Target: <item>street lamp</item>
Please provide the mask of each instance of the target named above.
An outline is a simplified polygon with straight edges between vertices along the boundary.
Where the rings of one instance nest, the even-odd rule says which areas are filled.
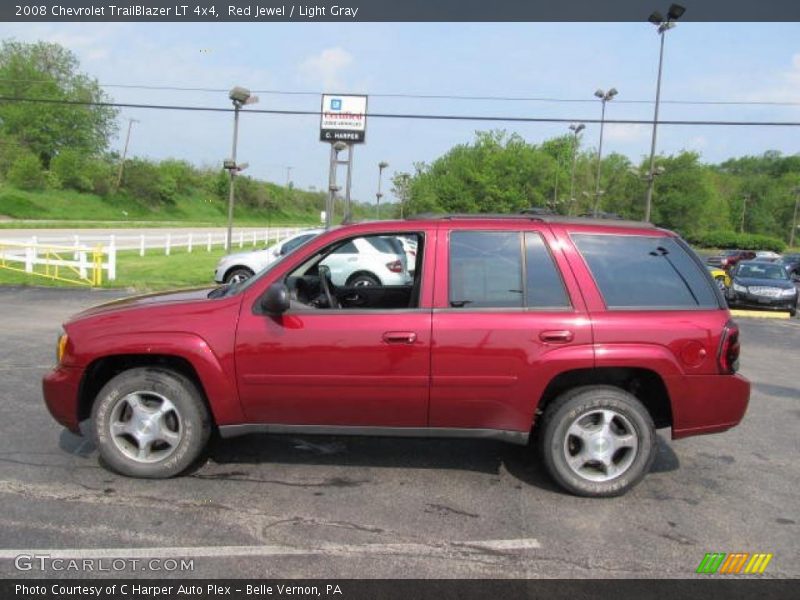
[[[575,203],[575,196],[574,192],[575,184],[575,176],[577,156],[577,151],[579,144],[579,133],[586,128],[585,123],[577,123],[579,124],[572,123],[569,127],[573,134],[572,162],[571,173],[570,196],[570,205],[568,209],[568,214],[570,214]]]
[[[593,211],[593,215],[597,218],[600,200],[600,187],[601,165],[605,113],[606,103],[614,98],[619,93],[614,87],[605,92],[599,88],[594,95],[601,100],[602,105],[600,135],[597,161],[596,178],[595,199]]]
[[[650,222],[652,199],[655,179],[654,166],[657,135],[657,127],[659,111],[665,33],[670,29],[675,27],[677,21],[685,12],[685,7],[673,3],[669,8],[666,19],[656,10],[648,17],[648,21],[655,26],[660,37],[660,46],[657,81],[656,95],[653,124],[647,192],[646,196],[645,217],[646,222]]]
[[[247,165],[237,165],[236,161],[237,149],[239,116],[239,112],[243,106],[258,102],[258,97],[252,95],[248,89],[237,86],[230,90],[229,94],[229,98],[232,102],[234,107],[234,126],[231,158],[224,161],[223,167],[229,171],[230,177],[229,188],[228,211],[227,233],[226,240],[226,249],[230,250],[232,246],[232,228],[233,224],[235,177],[239,171],[243,170]]]
[[[376,208],[376,213],[377,219],[380,219],[380,201],[383,195],[381,191],[382,175],[383,170],[389,166],[388,162],[382,161],[378,163],[379,172],[378,185],[376,195],[376,201],[377,199]]]

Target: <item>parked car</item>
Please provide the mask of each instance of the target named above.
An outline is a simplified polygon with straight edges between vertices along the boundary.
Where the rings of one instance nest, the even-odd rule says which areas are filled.
[[[728,273],[724,270],[710,265],[706,265],[707,268],[712,277],[715,281],[722,292],[724,293],[731,284],[731,279]]]
[[[800,279],[800,254],[786,254],[782,256],[779,262],[782,264],[789,274],[791,278],[791,276],[795,276]]]
[[[673,438],[725,431],[739,424],[748,404],[750,383],[738,374],[739,333],[720,292],[702,262],[677,235],[648,224],[540,215],[497,217],[483,215],[374,222],[345,226],[322,233],[248,280],[229,286],[128,298],[89,309],[66,321],[57,343],[57,365],[43,379],[44,399],[54,419],[74,432],[87,420],[104,466],[126,476],[160,478],[178,475],[196,463],[214,430],[223,438],[252,432],[493,439],[524,445],[533,440],[548,472],[566,491],[585,496],[615,496],[630,490],[648,472],[656,454],[656,428],[669,428]],[[359,240],[371,246],[400,235],[417,244],[414,278],[397,285],[349,285],[328,260]]]
[[[745,250],[723,250],[720,254],[708,257],[706,260],[707,265],[715,266],[727,271],[736,265],[741,260],[753,260],[756,256],[755,251]]]
[[[214,280],[218,283],[236,283],[246,280],[262,270],[272,263],[300,246],[321,233],[323,229],[308,229],[299,232],[265,249],[242,252],[226,255],[218,261],[214,274]]]
[[[786,270],[782,265],[764,261],[745,261],[739,263],[734,270],[732,276],[732,283],[728,291],[728,302],[731,307],[735,306],[772,309],[788,311],[792,317],[796,315],[798,300],[798,290]]]
[[[781,255],[779,253],[772,251],[755,251],[755,260],[771,262],[779,261],[781,259]]]
[[[370,240],[356,239],[331,254],[323,263],[330,268],[334,283],[338,285],[403,285],[410,277],[407,265],[409,264],[403,244],[399,238],[380,239],[376,238]],[[239,283],[251,277],[282,257],[298,248],[324,231],[320,229],[310,229],[299,233],[263,250],[239,253],[225,256],[218,262],[214,275],[214,280],[219,283]]]

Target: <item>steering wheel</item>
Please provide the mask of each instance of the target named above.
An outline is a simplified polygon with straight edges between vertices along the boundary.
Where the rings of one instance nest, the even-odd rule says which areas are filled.
[[[332,282],[330,280],[330,270],[328,266],[324,265],[318,265],[318,271],[321,287],[328,303],[329,308],[341,308],[340,304],[331,290],[332,286]]]

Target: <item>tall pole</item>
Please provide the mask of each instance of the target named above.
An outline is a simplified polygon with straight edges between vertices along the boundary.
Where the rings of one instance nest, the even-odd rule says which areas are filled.
[[[380,217],[380,202],[383,195],[381,189],[382,185],[382,173],[385,168],[389,166],[387,162],[381,161],[378,165],[379,169],[379,173],[377,190],[376,195],[376,217],[379,221]]]
[[[122,156],[119,167],[117,181],[116,179],[115,191],[119,189],[122,180],[125,162],[129,145],[130,138],[131,134],[132,124],[139,121],[130,117],[128,120],[129,121],[125,143]]]
[[[571,214],[575,201],[575,178],[577,158],[577,152],[579,141],[578,137],[581,130],[585,127],[582,123],[577,125],[571,125],[570,128],[573,132],[572,163],[571,170],[570,193],[570,205],[568,208],[568,214]]]
[[[345,223],[350,221],[352,217],[351,210],[351,193],[352,175],[353,155],[355,144],[348,144],[348,151],[347,170],[345,194],[345,200],[344,221]]]
[[[795,235],[796,230],[798,226],[797,220],[798,214],[798,206],[800,203],[800,186],[794,188],[795,200],[794,210],[792,222],[792,229],[791,229],[789,245],[790,247],[794,247]]]
[[[239,113],[241,107],[239,103],[234,103],[234,126],[232,146],[232,165],[229,169],[230,176],[229,187],[228,210],[226,245],[228,252],[232,247],[232,232],[234,209],[234,199],[235,179],[237,170],[236,161],[238,135]]]
[[[648,177],[647,175],[648,184],[646,196],[645,211],[645,222],[650,222],[651,218],[652,196],[653,196],[655,177],[655,154],[657,139],[657,127],[659,115],[660,97],[662,73],[665,34],[668,28],[664,26],[659,27],[660,42],[660,46],[656,95],[650,155]]]
[[[331,143],[331,149],[329,173],[329,193],[326,200],[325,221],[325,229],[329,229],[331,226],[335,200],[335,195],[338,190],[336,182],[336,172],[338,164],[338,151],[336,148],[336,143]]]
[[[744,233],[745,221],[745,216],[746,212],[747,204],[750,198],[749,194],[743,195],[743,204],[741,216],[740,233]]]
[[[293,166],[287,166],[286,168],[287,172],[286,181],[286,187],[288,188],[291,183],[291,171],[293,170]]]
[[[596,176],[595,199],[593,211],[593,216],[597,217],[598,215],[600,199],[600,188],[601,166],[603,141],[604,125],[604,118],[607,99],[604,96],[601,100],[602,105],[601,116],[600,135],[597,160]]]

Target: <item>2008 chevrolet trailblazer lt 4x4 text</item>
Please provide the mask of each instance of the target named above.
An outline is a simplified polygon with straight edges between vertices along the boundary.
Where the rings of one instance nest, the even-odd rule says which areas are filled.
[[[655,455],[655,428],[670,427],[673,438],[727,430],[740,422],[748,404],[750,384],[736,373],[739,352],[738,333],[720,291],[697,256],[675,234],[641,223],[542,216],[470,216],[420,218],[342,226],[317,236],[246,281],[213,289],[182,291],[125,299],[86,310],[66,323],[58,344],[58,364],[43,380],[45,401],[55,419],[74,432],[88,418],[104,464],[124,475],[155,478],[178,475],[198,461],[213,431],[224,437],[252,432],[492,438],[525,445],[532,437],[551,476],[569,492],[587,496],[618,496],[634,486],[648,471]],[[377,243],[393,238],[418,248],[407,285],[335,286],[324,258],[360,238]]]

